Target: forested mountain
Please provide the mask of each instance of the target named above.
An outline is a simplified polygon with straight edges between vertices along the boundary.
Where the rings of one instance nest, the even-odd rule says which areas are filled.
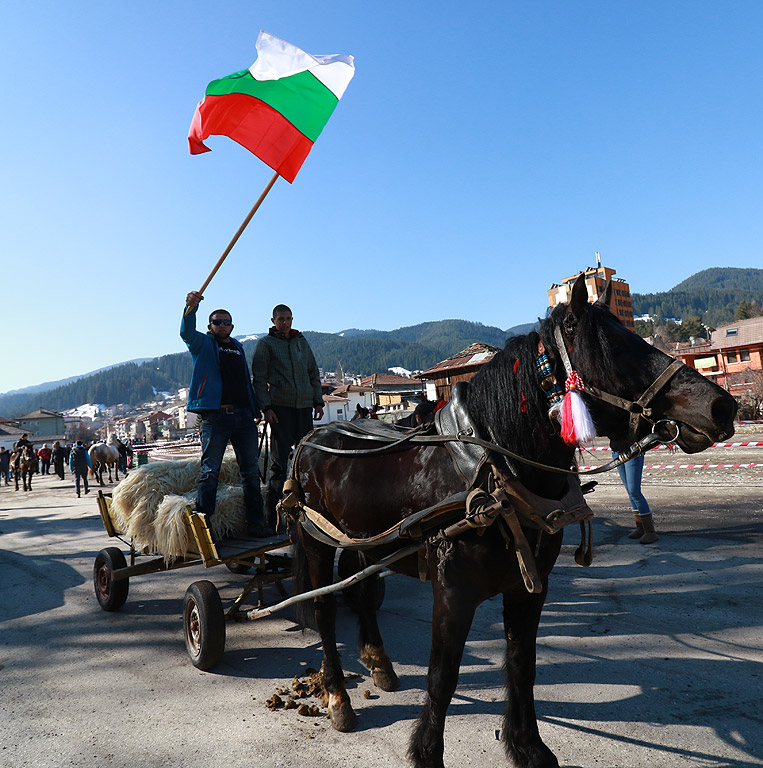
[[[340,365],[345,372],[365,375],[399,366],[412,370],[421,370],[431,366],[475,342],[483,342],[502,348],[507,337],[528,332],[535,323],[528,323],[505,330],[463,320],[443,320],[387,331],[348,329],[338,334],[304,332],[315,353],[318,365],[326,371],[336,371]],[[86,403],[125,404],[136,405],[152,398],[156,392],[187,386],[191,373],[191,357],[184,351],[140,363],[125,363],[43,391],[40,386],[0,396],[0,416],[17,417],[41,407],[64,410]],[[651,294],[632,294],[634,315],[651,314],[663,318],[695,318],[694,323],[700,331],[699,320],[707,325],[716,326],[733,321],[741,304],[756,311],[763,306],[763,269],[715,268],[699,272],[666,292]],[[256,341],[248,338],[243,344],[250,360]]]
[[[713,289],[731,291],[739,290],[746,291],[763,291],[763,269],[747,268],[728,268],[712,268],[701,271],[691,276],[674,287],[672,291],[689,291]]]
[[[314,352],[319,366],[325,370],[336,371],[340,362],[343,369],[348,372],[367,374],[386,371],[390,367],[398,366],[411,370],[423,370],[476,342],[480,342],[503,347],[509,332],[479,323],[451,319],[424,323],[391,331],[349,329],[338,334],[304,332]]]
[[[398,365],[411,370],[421,370],[431,366],[475,342],[482,342],[502,347],[508,332],[478,323],[456,320],[447,320],[422,324],[391,331],[356,331],[345,336],[307,331],[305,335],[314,351],[318,365],[326,371],[336,371],[340,364],[345,372],[367,375]],[[172,391],[189,384],[192,368],[191,356],[185,351],[152,359],[142,364],[128,363],[111,368],[46,391],[25,391],[0,396],[0,416],[17,417],[41,407],[62,411],[87,403],[136,405],[152,398],[157,391]],[[251,360],[256,340],[248,339],[244,343],[247,358]]]
[[[697,316],[707,325],[715,327],[734,321],[737,307],[743,302],[763,307],[763,269],[721,268],[712,268],[699,272],[683,281],[669,291],[650,294],[632,294],[632,303],[635,316],[646,314],[654,315],[660,320],[667,318],[685,318]]]

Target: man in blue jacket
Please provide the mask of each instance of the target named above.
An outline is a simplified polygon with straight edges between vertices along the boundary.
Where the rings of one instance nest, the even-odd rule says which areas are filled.
[[[84,493],[89,494],[88,479],[88,470],[93,468],[88,451],[84,446],[82,440],[78,440],[70,453],[69,462],[71,471],[75,478],[75,487],[78,498],[81,496],[81,480],[84,484]]]
[[[191,310],[182,318],[180,334],[192,355],[194,366],[186,410],[199,414],[201,423],[202,456],[197,498],[197,511],[204,513],[209,521],[214,512],[220,470],[228,441],[232,444],[241,473],[247,520],[247,533],[250,537],[261,538],[273,535],[273,531],[264,524],[263,501],[260,490],[258,463],[258,434],[256,422],[260,410],[254,395],[242,345],[230,336],[234,326],[228,310],[218,309],[210,314],[207,334],[196,331],[196,309],[204,296],[193,290],[187,295],[186,306]]]

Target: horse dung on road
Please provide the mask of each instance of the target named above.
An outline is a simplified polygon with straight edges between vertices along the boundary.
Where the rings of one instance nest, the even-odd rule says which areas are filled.
[[[651,431],[664,442],[672,441],[687,453],[696,453],[732,436],[736,402],[726,391],[653,347],[627,328],[608,310],[611,284],[600,301],[590,305],[582,275],[574,284],[569,303],[557,305],[534,333],[512,339],[468,384],[459,385],[446,409],[438,412],[437,425],[456,421],[448,443],[441,427],[429,443],[406,438],[369,451],[369,436],[353,434],[359,423],[319,427],[300,444],[294,458],[291,515],[301,523],[296,527],[298,576],[303,590],[330,584],[335,551],[330,536],[307,535],[312,520],[324,520],[336,543],[382,541],[365,549],[364,557],[374,562],[418,541],[424,549],[391,565],[393,570],[431,580],[434,598],[431,651],[425,702],[409,744],[409,756],[417,768],[442,768],[445,714],[457,685],[462,653],[477,605],[494,595],[502,594],[505,638],[506,704],[502,736],[508,757],[519,768],[554,768],[559,762],[538,734],[533,691],[536,669],[536,636],[550,573],[562,546],[563,532],[547,512],[572,497],[577,511],[568,521],[582,522],[587,509],[574,471],[575,445],[566,444],[550,409],[561,396],[558,389],[573,368],[584,384],[582,394],[598,434],[642,444]],[[357,721],[345,685],[335,637],[334,596],[321,594],[312,601],[324,651],[323,678],[332,725],[340,731],[351,730]],[[359,623],[359,650],[378,688],[394,691],[399,681],[384,647],[375,615],[375,590],[365,581]],[[467,491],[480,501],[459,524],[406,525],[410,517]],[[470,462],[461,435],[488,446]]]

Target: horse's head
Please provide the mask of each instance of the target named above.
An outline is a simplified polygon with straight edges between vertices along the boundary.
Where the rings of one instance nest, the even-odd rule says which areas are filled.
[[[563,359],[566,351],[572,366],[581,376],[585,389],[583,393],[599,434],[620,439],[628,437],[633,441],[653,430],[662,438],[676,443],[686,453],[700,452],[716,441],[728,439],[734,432],[733,422],[738,405],[729,393],[691,368],[677,362],[626,328],[608,309],[612,287],[609,283],[603,296],[594,304],[589,303],[585,281],[582,275],[575,282],[569,303],[558,305],[543,324],[541,334],[544,344],[557,357],[556,377],[564,381]]]

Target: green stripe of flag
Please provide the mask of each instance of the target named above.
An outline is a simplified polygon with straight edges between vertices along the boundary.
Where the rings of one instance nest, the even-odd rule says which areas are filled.
[[[206,95],[223,95],[238,93],[249,95],[266,103],[281,114],[311,141],[315,141],[338,103],[336,96],[308,71],[275,80],[256,80],[247,69],[214,81],[209,84],[206,90]]]

